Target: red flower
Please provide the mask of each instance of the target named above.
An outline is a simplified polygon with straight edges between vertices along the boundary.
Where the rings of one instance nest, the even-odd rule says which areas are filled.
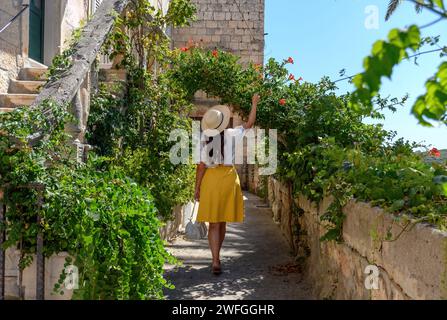
[[[190,49],[187,47],[182,47],[180,50],[183,52],[186,52]]]
[[[429,155],[435,157],[439,158],[440,156],[441,158],[441,154],[440,151],[436,148],[432,148],[429,152]]]
[[[303,78],[301,77],[297,80],[298,82],[303,80]]]
[[[286,61],[287,63],[294,64],[294,59],[291,57],[289,57]]]
[[[292,80],[290,81],[295,80],[295,76],[292,74],[289,75],[289,80]]]
[[[280,105],[283,106],[285,105],[287,101],[285,100],[287,99],[280,99],[279,102]]]
[[[219,53],[218,52],[217,50],[213,50],[212,53],[213,57],[217,58]]]

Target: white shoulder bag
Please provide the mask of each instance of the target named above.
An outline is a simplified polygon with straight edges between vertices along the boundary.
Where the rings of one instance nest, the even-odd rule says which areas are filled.
[[[196,207],[197,201],[195,201],[194,204],[193,209],[190,216],[189,221],[185,229],[186,238],[192,240],[200,240],[206,238],[207,234],[207,227],[205,223],[201,222],[194,222],[192,221],[193,219]]]

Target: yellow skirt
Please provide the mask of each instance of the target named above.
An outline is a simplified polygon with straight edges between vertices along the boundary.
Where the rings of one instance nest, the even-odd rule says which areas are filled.
[[[201,184],[200,193],[200,198],[197,221],[214,223],[225,222],[244,222],[244,205],[239,176],[234,166],[219,166],[214,168],[207,168]]]

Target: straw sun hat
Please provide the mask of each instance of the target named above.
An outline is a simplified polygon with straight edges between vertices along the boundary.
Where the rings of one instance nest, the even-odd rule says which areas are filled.
[[[215,132],[215,135],[219,134],[229,126],[231,116],[231,112],[228,106],[224,105],[217,105],[208,110],[203,117],[201,124],[203,131],[207,131],[214,130],[211,132]]]

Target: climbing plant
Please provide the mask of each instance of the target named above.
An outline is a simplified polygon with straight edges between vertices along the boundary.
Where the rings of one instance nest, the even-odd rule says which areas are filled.
[[[101,158],[92,157],[88,164],[77,168],[63,167],[52,170],[52,182],[47,183],[45,215],[45,236],[46,250],[53,252],[67,251],[74,259],[68,258],[67,263],[76,266],[79,271],[79,289],[74,290],[73,299],[103,300],[110,299],[163,299],[162,289],[170,286],[163,277],[163,266],[165,261],[173,263],[173,258],[164,250],[164,244],[159,235],[160,222],[153,198],[149,190],[128,177],[121,170],[110,170]],[[63,273],[54,288],[56,293],[65,292],[64,281],[67,274]]]
[[[260,66],[251,65],[247,68],[243,68],[238,62],[239,58],[232,54],[217,49],[213,50],[202,49],[199,45],[195,44],[188,47],[181,48],[174,52],[171,62],[173,67],[167,70],[167,75],[173,85],[182,89],[185,93],[187,98],[191,100],[196,92],[200,90],[205,91],[208,95],[218,97],[222,100],[222,103],[227,103],[247,112],[249,111],[251,104],[251,97],[262,84],[263,82],[260,76]]]
[[[192,106],[184,91],[173,83],[163,72],[172,55],[169,40],[162,31],[162,26],[169,25],[179,27],[189,23],[196,9],[188,0],[171,0],[168,12],[164,16],[146,1],[138,0],[131,3],[127,14],[119,18],[103,49],[112,59],[121,58],[118,67],[126,70],[127,76],[125,87],[116,91],[103,87],[93,98],[88,125],[87,138],[91,144],[96,146],[98,154],[109,157],[109,167],[120,170],[140,184],[150,189],[160,215],[165,219],[170,219],[174,206],[188,202],[192,198],[194,171],[192,166],[178,165],[172,164],[169,157],[171,147],[176,143],[169,140],[171,131],[175,129],[191,130],[191,122],[187,116]],[[149,15],[155,18],[146,19]]]
[[[156,77],[152,69],[141,68],[137,63],[140,59],[127,53],[133,46],[120,47],[120,41],[128,35],[124,32],[140,28],[138,22],[152,14],[157,18],[150,23],[160,37],[145,38],[145,49],[160,47],[160,53],[169,53],[161,39],[161,31],[165,24],[180,24],[188,22],[194,9],[187,0],[173,0],[167,18],[145,1],[132,1],[128,17],[138,16],[138,21],[119,18],[107,45],[114,44],[125,57],[123,66],[128,68],[129,80],[123,89],[127,94],[118,98],[117,92],[104,89],[93,99],[93,116],[89,124],[89,142],[96,142],[99,156],[92,152],[88,163],[80,164],[73,160],[73,149],[64,130],[65,123],[73,120],[66,106],[56,105],[49,100],[34,110],[23,106],[8,114],[0,114],[0,194],[7,207],[6,223],[0,225],[0,229],[9,235],[4,248],[18,246],[21,252],[20,270],[29,265],[36,250],[36,236],[40,230],[44,235],[44,253],[47,257],[65,250],[72,257],[67,259],[66,265],[74,264],[79,270],[79,287],[72,296],[77,299],[163,299],[163,289],[170,286],[163,276],[164,262],[175,262],[164,248],[159,232],[161,225],[159,218],[187,198],[190,191],[185,185],[190,177],[191,169],[171,166],[165,159],[169,144],[165,132],[170,128],[187,126],[189,122],[176,113],[184,107],[180,96],[167,90],[168,83]],[[76,40],[76,36],[73,45],[55,59],[48,75],[52,80],[60,77],[71,64],[70,57]],[[44,133],[45,139],[32,147],[27,145],[27,139],[37,128]],[[112,120],[112,114],[123,120],[120,128],[106,127],[99,119]],[[63,294],[66,275],[64,270],[54,289],[55,294]],[[42,108],[50,109],[56,118],[50,123],[42,112]],[[114,100],[116,109],[107,111],[104,102]],[[31,187],[37,183],[43,187],[42,193]],[[35,214],[41,215],[41,222],[37,223]],[[114,136],[120,140],[115,144]],[[141,53],[147,55],[149,50]]]
[[[287,65],[294,63],[292,58],[278,62],[271,58],[264,67],[252,64],[244,68],[239,65],[237,57],[219,50],[209,50],[194,46],[179,49],[173,60],[173,67],[168,73],[174,83],[180,86],[190,98],[197,90],[202,90],[213,96],[221,97],[222,102],[231,105],[245,117],[249,112],[251,96],[255,93],[261,94],[261,101],[258,106],[257,125],[267,129],[277,129],[279,134],[278,177],[292,184],[294,192],[303,194],[318,203],[326,195],[332,194],[336,199],[321,218],[330,222],[333,227],[322,239],[327,240],[341,240],[341,230],[344,218],[342,209],[350,199],[355,198],[380,205],[393,213],[404,213],[437,224],[444,229],[447,225],[446,210],[447,169],[445,165],[425,163],[422,155],[414,152],[418,145],[394,139],[395,133],[384,130],[381,125],[364,124],[363,119],[367,117],[383,118],[382,110],[402,105],[405,100],[377,98],[367,112],[350,107],[354,97],[349,94],[340,96],[336,95],[334,84],[325,77],[317,84],[308,83],[288,72]]]

